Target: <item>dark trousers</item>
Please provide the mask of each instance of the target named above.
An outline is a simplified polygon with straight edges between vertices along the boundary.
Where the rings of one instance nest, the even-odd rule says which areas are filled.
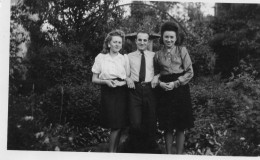
[[[156,113],[155,113],[157,101],[156,100],[155,93],[154,89],[151,88],[151,84],[149,83],[144,84],[136,83],[135,84],[135,89],[130,89],[129,92],[129,105],[130,129],[129,133],[130,143],[132,148],[132,152],[137,153],[151,153],[155,152],[153,150],[157,147],[155,138],[156,128]]]

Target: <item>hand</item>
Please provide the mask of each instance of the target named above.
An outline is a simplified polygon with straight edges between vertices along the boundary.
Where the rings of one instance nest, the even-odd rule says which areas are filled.
[[[171,90],[175,89],[173,88],[178,88],[180,86],[180,82],[177,80],[178,81],[170,82],[166,83],[166,91]]]
[[[113,81],[116,86],[122,86],[126,84],[126,82],[125,81],[121,81],[115,80]]]
[[[161,82],[159,83],[161,88],[165,91],[169,91],[174,89],[175,87],[175,82],[171,82],[165,83],[166,82]]]
[[[135,85],[132,79],[130,78],[126,78],[126,82],[129,89],[130,88],[135,89]]]
[[[168,89],[167,83],[163,82],[160,82],[159,85],[164,91],[167,91]]]
[[[117,86],[116,85],[114,81],[112,80],[106,80],[105,82],[108,86],[113,88]]]
[[[172,90],[175,88],[175,83],[173,82],[168,82],[167,84],[166,82],[167,91]]]
[[[181,84],[182,83],[178,80],[174,81],[175,82],[174,85],[175,83],[175,88],[178,88]]]
[[[158,85],[159,81],[159,76],[154,76],[151,82],[151,87],[154,88]]]

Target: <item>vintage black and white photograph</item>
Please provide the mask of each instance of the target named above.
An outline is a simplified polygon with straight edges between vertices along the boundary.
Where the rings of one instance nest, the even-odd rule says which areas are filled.
[[[243,3],[204,1],[157,1],[113,0],[10,0],[10,29],[8,53],[9,64],[8,71],[8,95],[6,140],[5,144],[7,151],[48,151],[64,153],[68,152],[85,153],[110,153],[124,155],[162,155],[168,158],[179,155],[200,158],[209,156],[214,157],[260,157],[260,3]]]

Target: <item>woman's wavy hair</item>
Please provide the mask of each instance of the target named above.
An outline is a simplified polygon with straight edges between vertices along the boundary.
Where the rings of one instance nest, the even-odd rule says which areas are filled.
[[[168,21],[170,22],[165,22],[161,27],[161,32],[160,30],[161,36],[159,42],[160,40],[160,44],[164,44],[163,41],[163,35],[165,31],[174,31],[176,33],[176,37],[177,39],[175,43],[175,45],[179,46],[182,45],[182,44],[184,40],[184,35],[179,33],[179,28],[177,24],[173,22],[172,22]]]
[[[104,41],[103,45],[103,49],[102,49],[101,53],[105,54],[109,53],[110,49],[109,50],[108,44],[112,39],[113,36],[118,36],[122,38],[122,47],[124,46],[125,40],[125,33],[121,30],[118,29],[114,30],[108,33]]]

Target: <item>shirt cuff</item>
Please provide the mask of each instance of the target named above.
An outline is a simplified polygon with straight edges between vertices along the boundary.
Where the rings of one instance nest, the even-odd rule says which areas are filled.
[[[182,85],[186,85],[184,84],[185,80],[182,76],[178,78],[178,80],[181,86]]]

